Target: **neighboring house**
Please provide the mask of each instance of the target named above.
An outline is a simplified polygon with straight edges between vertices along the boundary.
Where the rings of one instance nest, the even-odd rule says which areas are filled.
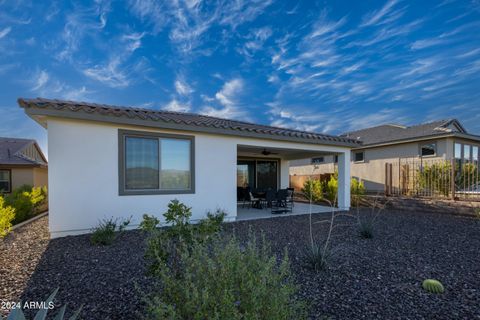
[[[10,138],[0,137],[0,193],[9,193],[13,190],[23,185],[28,185],[36,187],[43,186],[47,186],[48,181],[47,172],[47,161],[40,148],[34,140],[26,139]]]
[[[438,159],[462,159],[475,162],[479,160],[480,136],[468,133],[457,119],[453,119],[436,121],[412,126],[405,126],[394,124],[388,124],[342,134],[343,137],[362,141],[362,145],[352,149],[351,162],[351,175],[363,181],[368,191],[383,191],[385,183],[385,163],[398,163],[405,160],[423,159],[427,161]],[[337,165],[336,156],[324,156],[295,161],[291,162],[290,175],[313,175],[334,172]]]
[[[351,148],[358,145],[357,141],[347,138],[273,127],[195,114],[172,112],[43,99],[19,99],[19,104],[28,115],[48,130],[49,162],[49,228],[52,237],[88,232],[104,218],[133,216],[132,225],[139,224],[144,213],[153,214],[159,217],[166,211],[169,201],[176,198],[192,208],[192,220],[201,219],[210,211],[220,208],[228,213],[227,219],[235,219],[237,215],[237,187],[247,184],[252,187],[277,189],[289,187],[289,161],[333,154],[338,155],[339,184],[338,199],[339,207],[345,209],[350,208],[350,158]]]

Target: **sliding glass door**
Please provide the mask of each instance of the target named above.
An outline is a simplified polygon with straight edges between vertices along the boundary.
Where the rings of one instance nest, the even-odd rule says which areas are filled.
[[[277,161],[265,160],[257,161],[257,168],[256,166],[257,174],[257,189],[265,190],[270,189],[277,190],[277,181],[278,177],[277,166]]]
[[[277,190],[278,186],[278,160],[253,160],[244,160],[242,159],[237,161],[237,187],[249,187],[252,189],[265,190],[270,189]]]

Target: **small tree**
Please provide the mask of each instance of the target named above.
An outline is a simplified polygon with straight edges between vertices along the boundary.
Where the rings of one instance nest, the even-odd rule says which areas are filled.
[[[302,190],[302,192],[306,199],[310,200],[314,202],[317,202],[323,199],[322,185],[319,179],[310,179],[309,177],[309,179],[305,181]]]
[[[438,192],[445,196],[449,195],[451,187],[451,173],[452,167],[450,162],[446,161],[440,161],[442,162],[437,162],[430,165],[424,165],[419,169],[417,171],[417,178],[418,188],[421,190],[427,190],[431,192]]]

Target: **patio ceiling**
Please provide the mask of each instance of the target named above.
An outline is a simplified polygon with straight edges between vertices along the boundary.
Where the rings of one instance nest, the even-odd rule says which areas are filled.
[[[240,157],[256,157],[281,158],[285,160],[289,160],[304,159],[314,157],[327,155],[331,155],[331,152],[327,152],[295,149],[281,148],[263,147],[253,146],[239,145],[237,148],[237,155]]]

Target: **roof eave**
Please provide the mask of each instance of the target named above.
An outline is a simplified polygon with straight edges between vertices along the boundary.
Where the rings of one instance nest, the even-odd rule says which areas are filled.
[[[197,132],[235,136],[294,142],[298,142],[312,144],[331,145],[351,148],[358,147],[360,143],[343,141],[332,141],[320,139],[312,139],[288,136],[264,134],[248,131],[238,131],[230,129],[182,124],[131,118],[120,116],[104,115],[96,113],[87,113],[83,111],[79,111],[75,112],[63,110],[54,110],[46,108],[39,108],[31,107],[19,100],[19,104],[24,109],[26,114],[46,128],[46,122],[41,118],[46,117],[63,118],[75,120],[82,120],[117,124],[141,126],[146,127]]]
[[[460,133],[452,132],[450,133],[446,133],[431,135],[420,137],[401,139],[385,142],[368,144],[364,144],[360,147],[352,148],[355,150],[386,146],[405,143],[422,141],[435,139],[442,138],[456,137],[461,138],[468,139],[476,141],[480,141],[480,136],[464,133]]]

